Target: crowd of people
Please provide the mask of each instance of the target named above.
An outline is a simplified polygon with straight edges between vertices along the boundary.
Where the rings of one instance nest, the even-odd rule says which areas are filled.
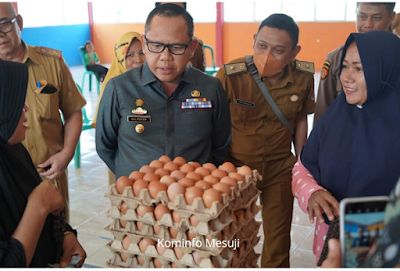
[[[398,19],[393,11],[395,3],[357,2],[356,33],[352,33],[344,44],[329,54],[322,69],[317,102],[314,98],[314,71],[312,63],[295,59],[301,49],[299,42],[299,28],[292,18],[284,14],[274,14],[263,20],[254,36],[253,55],[242,56],[222,66],[215,77],[205,74],[202,41],[194,36],[194,23],[184,4],[158,2],[146,19],[144,33],[127,32],[117,40],[114,48],[115,56],[109,70],[102,66],[91,42],[85,44],[85,66],[96,73],[103,82],[94,121],[96,132],[96,151],[109,168],[109,184],[163,155],[171,157],[182,156],[185,160],[218,165],[230,160],[237,167],[247,165],[259,171],[263,178],[257,185],[261,192],[263,228],[265,238],[261,258],[261,267],[289,267],[290,235],[294,196],[298,198],[299,206],[315,224],[314,252],[318,261],[328,228],[324,216],[331,221],[339,216],[339,203],[342,198],[390,194],[400,175],[400,125],[400,75],[400,40],[396,35]],[[0,138],[1,142],[0,167],[0,266],[10,267],[15,266],[45,267],[53,264],[68,265],[73,254],[79,256],[78,267],[84,263],[86,253],[78,241],[76,231],[69,226],[67,165],[72,159],[82,126],[81,108],[87,103],[78,90],[59,51],[44,47],[28,46],[21,38],[23,20],[10,3],[0,3],[0,18],[5,18],[0,27],[0,86]],[[338,255],[337,242],[329,241],[330,253],[322,267],[337,267]],[[307,117],[315,111],[313,130],[307,140]],[[389,245],[387,239],[378,242],[377,253]],[[295,154],[290,150],[293,142]],[[63,123],[59,111],[64,115]],[[390,263],[400,261],[398,257]]]

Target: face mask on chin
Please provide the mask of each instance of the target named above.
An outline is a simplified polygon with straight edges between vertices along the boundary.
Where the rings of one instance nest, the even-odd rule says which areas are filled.
[[[256,66],[259,73],[264,77],[271,77],[280,73],[287,64],[287,63],[277,59],[272,55],[268,54],[254,54],[254,62]]]

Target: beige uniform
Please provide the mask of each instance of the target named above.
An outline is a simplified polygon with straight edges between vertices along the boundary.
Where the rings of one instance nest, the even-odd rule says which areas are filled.
[[[321,77],[319,85],[315,111],[314,118],[314,124],[319,119],[329,106],[336,98],[341,92],[342,87],[340,81],[339,74],[340,62],[342,54],[343,48],[343,44],[336,49],[328,54],[326,58],[325,62],[321,71]]]
[[[29,74],[26,101],[29,107],[27,114],[27,127],[26,138],[23,143],[30,155],[35,166],[44,162],[49,158],[63,149],[64,145],[64,127],[60,116],[59,109],[63,114],[65,119],[77,112],[87,103],[77,88],[70,72],[61,54],[61,51],[43,47],[34,47],[23,44],[25,47],[25,55],[23,61],[28,67]],[[69,218],[67,170],[59,178],[51,181],[59,188],[64,200],[66,208],[67,219]],[[55,93],[49,94],[41,93],[46,83],[55,87]],[[42,81],[42,86],[38,88],[38,81]]]
[[[245,62],[245,58],[240,58],[232,61],[219,70],[216,76],[221,82],[226,92],[230,107],[232,126],[232,137],[227,160],[238,166],[247,165],[261,173],[263,180],[258,186],[261,191],[262,214],[264,234],[265,238],[261,261],[261,267],[289,267],[290,233],[293,205],[293,198],[291,190],[292,175],[291,171],[296,159],[291,152],[292,135],[275,114],[267,102],[254,79],[247,68]],[[272,87],[267,81],[262,79],[271,96],[282,113],[294,127],[297,116],[310,114],[314,112],[315,105],[314,98],[314,91],[313,64],[296,61],[286,66],[283,76]]]

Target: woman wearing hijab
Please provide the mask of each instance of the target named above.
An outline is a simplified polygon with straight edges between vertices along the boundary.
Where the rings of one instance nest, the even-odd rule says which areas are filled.
[[[24,103],[27,89],[28,75],[28,69],[24,64],[0,60],[0,205],[0,267],[46,267],[50,264],[59,264],[63,267],[70,263],[73,255],[81,256],[79,267],[83,263],[86,257],[85,252],[77,240],[76,233],[69,225],[65,224],[65,214],[62,196],[56,187],[48,181],[42,181],[28,153],[21,143],[25,138],[26,125],[23,123],[27,121],[25,114],[29,109]]]
[[[321,252],[328,227],[324,220],[334,221],[334,217],[339,215],[339,201],[346,197],[352,197],[388,195],[400,176],[400,82],[400,39],[388,32],[375,31],[368,33],[360,34],[354,33],[350,35],[346,42],[343,52],[340,70],[340,78],[343,88],[342,93],[328,109],[316,124],[303,150],[300,158],[293,168],[292,190],[294,195],[298,200],[300,208],[309,215],[312,224],[317,217],[315,228],[314,249],[318,261]]]
[[[101,86],[100,94],[93,120],[92,125],[95,129],[99,105],[106,85],[108,81],[112,78],[132,69],[139,67],[144,64],[145,60],[144,53],[143,54],[140,38],[140,34],[136,32],[127,32],[120,37],[117,41],[115,45],[115,56],[105,79]],[[115,174],[110,170],[108,170],[109,180],[109,185],[115,184],[116,182]]]

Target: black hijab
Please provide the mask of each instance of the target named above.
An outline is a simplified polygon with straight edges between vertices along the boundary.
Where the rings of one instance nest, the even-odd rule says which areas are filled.
[[[27,87],[28,77],[28,72],[27,68],[24,64],[0,60],[0,246],[6,246],[20,221],[25,209],[28,198],[34,188],[42,181],[27,151],[21,143],[11,146],[6,143],[14,132],[19,122],[24,105]],[[58,220],[58,217],[48,216],[45,224],[39,239],[37,247],[30,266],[35,267],[45,267],[49,263],[55,263],[59,247],[59,241],[60,237],[55,235],[54,222]],[[57,232],[62,232],[58,228]]]
[[[342,61],[350,44],[355,42],[358,49],[364,72],[367,89],[367,100],[361,109],[354,105],[348,104],[344,93],[338,96],[314,127],[301,155],[301,160],[304,165],[311,173],[318,183],[330,192],[339,200],[345,197],[388,195],[400,176],[400,39],[390,33],[382,31],[375,31],[364,34],[352,33],[347,40],[343,50]]]

